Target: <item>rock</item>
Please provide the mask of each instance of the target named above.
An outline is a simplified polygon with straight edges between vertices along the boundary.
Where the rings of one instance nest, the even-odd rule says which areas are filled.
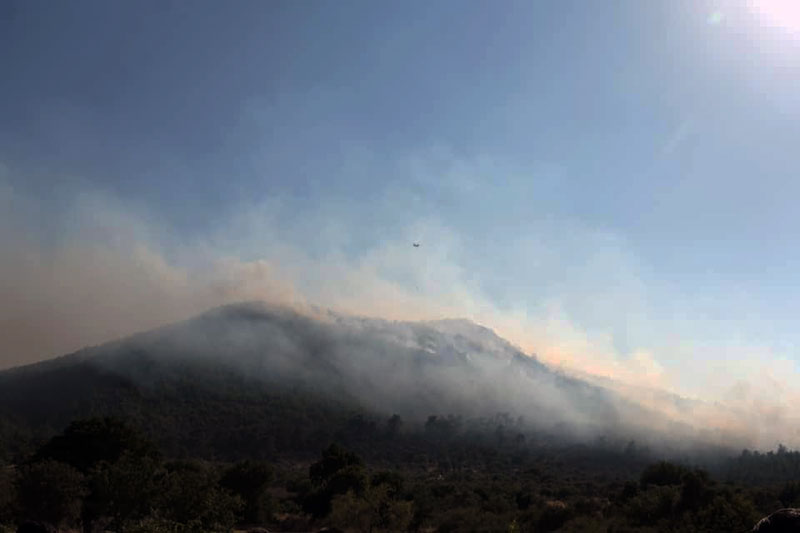
[[[796,508],[786,508],[777,511],[762,519],[750,530],[754,533],[800,533],[800,509]]]

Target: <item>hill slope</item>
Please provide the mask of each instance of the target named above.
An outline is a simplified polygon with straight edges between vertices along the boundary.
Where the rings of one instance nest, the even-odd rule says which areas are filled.
[[[499,414],[528,431],[575,440],[592,440],[602,437],[666,442],[667,431],[684,445],[691,431],[620,397],[603,387],[557,373],[483,327],[464,320],[397,322],[345,316],[325,311],[302,313],[255,302],[217,308],[194,319],[41,363],[0,372],[0,441],[6,443],[6,454],[19,454],[32,444],[62,429],[72,418],[119,414],[131,419],[154,436],[169,453],[208,456],[269,456],[318,450],[320,445],[353,424],[354,418],[370,425],[396,413],[408,422],[421,423],[432,415],[451,415],[484,421]]]

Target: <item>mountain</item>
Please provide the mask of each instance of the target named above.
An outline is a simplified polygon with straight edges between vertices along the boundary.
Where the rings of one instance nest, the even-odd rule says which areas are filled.
[[[692,430],[615,393],[611,389],[556,372],[486,328],[465,320],[402,322],[350,316],[319,309],[296,310],[259,303],[243,303],[214,309],[190,320],[36,364],[0,372],[0,439],[8,456],[16,456],[60,430],[73,418],[113,415],[125,417],[150,433],[169,454],[212,457],[275,456],[318,450],[321,445],[360,424],[358,431],[370,431],[378,422],[395,413],[411,424],[421,424],[432,417],[462,417],[495,428],[498,413],[502,420],[537,435],[583,441],[614,438],[687,447],[695,439]]]

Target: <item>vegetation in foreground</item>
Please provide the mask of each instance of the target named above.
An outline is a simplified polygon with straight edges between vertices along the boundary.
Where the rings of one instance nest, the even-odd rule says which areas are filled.
[[[5,465],[0,472],[0,527],[10,531],[29,520],[54,530],[148,532],[228,531],[259,527],[282,531],[309,531],[327,527],[350,531],[746,531],[761,517],[781,507],[800,505],[800,483],[790,480],[800,470],[800,453],[783,449],[765,454],[747,452],[718,464],[713,475],[704,469],[663,461],[646,464],[646,455],[630,444],[617,452],[601,446],[552,448],[546,452],[499,433],[470,441],[449,437],[438,417],[431,417],[422,432],[404,431],[401,418],[393,417],[377,428],[361,419],[366,428],[342,436],[357,448],[367,439],[372,449],[400,450],[393,460],[381,453],[365,454],[369,460],[338,444],[325,445],[314,460],[238,461],[166,457],[143,433],[117,418],[78,419],[17,463]]]

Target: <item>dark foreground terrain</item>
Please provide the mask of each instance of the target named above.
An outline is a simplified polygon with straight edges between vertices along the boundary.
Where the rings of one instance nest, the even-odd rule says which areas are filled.
[[[781,508],[800,505],[800,453],[781,448],[767,453],[734,450],[652,432],[638,421],[644,411],[614,396],[613,392],[555,373],[483,328],[463,321],[405,324],[328,316],[318,319],[264,307],[233,306],[189,322],[42,363],[0,373],[0,530],[15,531],[19,526],[80,531],[172,532],[245,530],[259,527],[274,531],[315,531],[326,527],[357,531],[748,531],[761,518]]]
[[[119,420],[98,418],[77,421],[14,464],[6,464],[0,472],[0,526],[11,532],[23,524],[61,530],[149,532],[168,531],[227,531],[260,527],[273,531],[310,531],[330,527],[352,531],[747,531],[763,516],[781,508],[800,504],[800,483],[788,480],[798,475],[800,454],[783,450],[766,454],[747,453],[720,462],[714,475],[699,467],[654,460],[631,444],[617,450],[607,446],[529,446],[509,428],[482,435],[464,433],[453,419],[432,419],[421,431],[407,429],[397,417],[376,423],[357,417],[340,429],[339,439],[347,445],[321,443],[315,457],[228,461],[207,457],[168,457],[141,432]]]

